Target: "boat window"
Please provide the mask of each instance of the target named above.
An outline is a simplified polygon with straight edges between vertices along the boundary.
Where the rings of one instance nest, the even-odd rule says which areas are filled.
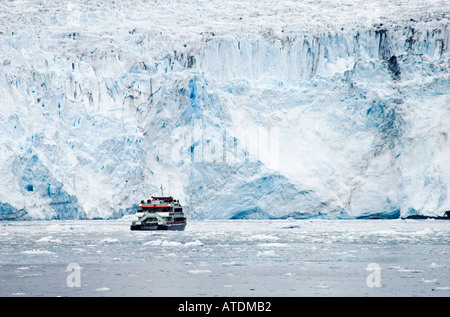
[[[182,208],[176,207],[178,208],[174,208],[174,212],[182,212]]]
[[[168,212],[172,209],[169,207],[144,207],[142,208],[146,210],[146,211],[153,212]]]

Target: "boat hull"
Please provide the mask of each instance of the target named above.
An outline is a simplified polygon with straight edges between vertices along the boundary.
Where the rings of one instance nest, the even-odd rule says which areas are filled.
[[[139,225],[131,225],[130,229],[134,231],[140,230],[143,231],[166,230],[167,231],[184,231],[186,226],[186,224],[171,224],[167,225],[155,224],[141,224]]]

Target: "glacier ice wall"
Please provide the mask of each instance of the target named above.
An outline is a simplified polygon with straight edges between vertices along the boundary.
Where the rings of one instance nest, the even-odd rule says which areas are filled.
[[[138,201],[158,192],[160,184],[186,206],[190,217],[205,218],[338,217],[403,217],[414,214],[439,215],[450,208],[450,151],[449,10],[447,1],[381,1],[374,3],[363,1],[200,1],[25,1],[6,1],[0,4],[0,104],[0,215],[2,219],[108,218],[130,213]]]

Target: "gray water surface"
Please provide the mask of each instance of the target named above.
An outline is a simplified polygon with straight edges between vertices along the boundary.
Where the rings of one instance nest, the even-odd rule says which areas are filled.
[[[101,220],[0,222],[0,296],[247,296],[446,296],[450,296],[450,222],[429,220],[241,220],[190,221],[184,232],[155,231],[151,232],[129,231],[129,218],[117,220]]]

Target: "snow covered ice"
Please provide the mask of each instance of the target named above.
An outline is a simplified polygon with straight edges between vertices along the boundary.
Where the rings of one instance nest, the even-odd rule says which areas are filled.
[[[0,223],[0,296],[238,296],[441,296],[448,297],[450,288],[449,246],[450,240],[450,228],[446,221],[388,220],[216,220],[192,221],[184,232],[158,232],[130,231],[128,217],[119,220],[9,221]],[[379,285],[370,283],[373,266],[379,267]],[[79,268],[79,285],[71,284],[74,268]]]
[[[2,219],[49,219],[114,218],[133,212],[136,202],[157,192],[161,183],[187,207],[189,217],[200,219],[293,217],[298,218],[320,217],[335,218],[373,217],[399,218],[414,214],[439,215],[450,209],[449,124],[449,1],[243,1],[136,1],[72,1],[1,1],[0,8],[0,211]]]

